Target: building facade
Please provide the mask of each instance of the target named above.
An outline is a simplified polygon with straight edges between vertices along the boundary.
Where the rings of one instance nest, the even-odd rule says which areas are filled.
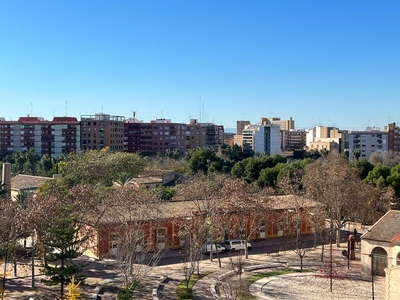
[[[224,127],[221,125],[216,125],[212,123],[198,123],[196,119],[191,119],[189,124],[186,127],[186,146],[187,150],[192,149],[215,147],[222,146],[224,143]]]
[[[243,145],[249,147],[256,153],[266,153],[271,156],[277,154],[281,152],[280,128],[279,125],[271,124],[265,122],[262,124],[250,125],[246,125],[242,133]]]
[[[173,123],[168,119],[157,119],[147,123],[141,121],[136,119],[127,119],[124,125],[124,151],[129,152],[139,152],[145,155],[165,154],[168,151],[178,150],[181,155],[186,152],[186,124],[180,123]]]
[[[282,130],[280,131],[281,135],[281,150],[284,151],[291,151],[304,149],[306,145],[306,132],[303,130]]]
[[[373,127],[375,128],[367,127],[365,131],[349,131],[348,136],[349,153],[351,154],[355,148],[359,149],[361,153],[360,158],[368,159],[371,154],[376,151],[382,152],[386,152],[388,150],[387,145],[388,147],[388,133],[379,129],[380,128]],[[354,161],[352,155],[349,155],[349,161]]]
[[[0,119],[0,153],[6,155],[16,151],[27,151],[32,148],[34,149],[36,154],[40,156],[47,154],[54,156],[58,156],[66,153],[78,151],[80,148],[80,123],[75,117],[54,117],[52,121],[45,120],[40,117],[29,117],[21,117],[16,121],[8,121],[3,118]]]
[[[107,114],[100,113],[93,115],[85,115],[81,116],[81,148],[84,150],[99,150],[109,146],[111,151],[124,151],[124,126],[125,118],[121,116],[114,116]]]
[[[388,151],[392,151],[398,155],[400,155],[400,127],[396,126],[396,123],[390,123],[392,124],[388,124],[387,128],[388,138],[387,145],[387,149]]]

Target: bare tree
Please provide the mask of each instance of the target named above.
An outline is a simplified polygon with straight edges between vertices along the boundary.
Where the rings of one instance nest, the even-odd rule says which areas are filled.
[[[248,241],[259,232],[261,224],[265,221],[266,215],[268,211],[268,195],[266,195],[265,190],[260,189],[258,186],[246,183],[245,180],[237,179],[226,180],[222,190],[222,197],[217,209],[224,213],[224,218],[228,220],[231,225],[230,229],[233,234],[238,234],[245,242],[245,257],[248,258]]]
[[[230,258],[228,266],[232,273],[228,275],[217,283],[218,291],[219,295],[222,299],[233,300],[240,299],[244,291],[248,291],[249,285],[247,281],[243,281],[242,276],[244,272],[244,267],[248,264],[242,254]]]
[[[225,176],[213,173],[206,175],[202,173],[198,173],[188,178],[177,187],[177,195],[173,198],[182,198],[192,202],[197,210],[196,214],[196,218],[202,221],[194,223],[199,227],[197,231],[205,233],[206,237],[204,242],[211,243],[215,243],[215,247],[217,247],[216,243],[221,241],[224,230],[224,224],[221,218],[221,213],[219,210],[219,204],[221,196],[221,190],[224,185],[224,183],[227,179]],[[210,260],[213,261],[213,251],[210,251]],[[219,265],[221,268],[221,262],[217,251],[217,256]]]
[[[303,269],[303,260],[307,253],[313,250],[307,238],[301,235],[301,223],[314,218],[312,221],[315,222],[315,214],[321,212],[316,210],[314,206],[310,207],[305,198],[305,191],[303,187],[303,181],[304,169],[288,169],[279,182],[278,189],[281,193],[288,195],[287,209],[291,209],[294,213],[293,223],[295,228],[294,232],[295,236],[295,240],[289,240],[289,248],[299,257],[300,261],[301,269]],[[315,232],[317,223],[314,223],[314,235],[317,233]]]
[[[355,168],[348,168],[348,162],[340,158],[338,154],[333,152],[324,159],[308,165],[305,173],[303,182],[307,196],[311,199],[322,204],[325,208],[327,218],[330,220],[330,226],[336,230],[336,244],[340,246],[340,229],[345,225],[348,220],[354,220],[357,216],[360,210],[366,205],[361,192],[364,187],[362,180],[358,177]]]
[[[142,243],[145,238],[142,229],[137,226],[132,226],[124,223],[120,228],[120,233],[119,237],[116,241],[117,245],[117,250],[114,257],[117,263],[116,268],[118,272],[121,276],[123,281],[123,286],[126,293],[126,300],[133,296],[129,293],[135,285],[139,284],[158,263],[162,256],[162,249],[153,250],[155,249],[148,243]]]
[[[157,247],[156,238],[156,234],[162,211],[160,200],[144,190],[132,185],[127,185],[113,188],[106,205],[108,207],[108,211],[104,213],[101,223],[103,228],[107,228],[112,236],[112,240],[110,246],[112,251],[111,255],[116,259],[116,268],[123,280],[123,285],[127,294],[127,298],[132,287],[140,283],[160,260],[163,253],[163,249]]]

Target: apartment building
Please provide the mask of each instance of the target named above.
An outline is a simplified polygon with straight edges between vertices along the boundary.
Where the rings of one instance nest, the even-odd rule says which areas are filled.
[[[295,128],[295,123],[291,116],[289,120],[281,120],[281,118],[272,117],[274,118],[272,118],[262,118],[261,123],[265,122],[263,121],[265,120],[269,121],[270,124],[275,124],[280,126],[280,130],[285,130],[287,131],[296,129]]]
[[[318,150],[325,149],[329,151],[333,149],[337,149],[340,153],[344,151],[344,149],[348,149],[347,139],[348,135],[348,130],[341,130],[335,127],[317,126],[312,129],[306,131],[306,146],[310,149],[316,149]]]
[[[148,123],[133,118],[125,121],[124,128],[124,151],[129,152],[139,152],[145,155],[154,155],[159,153],[163,154],[167,152],[167,150],[173,150],[177,149],[183,155],[186,151],[186,124],[180,123],[172,123],[170,119],[159,119],[153,120]]]
[[[192,149],[196,149],[206,147],[222,146],[224,143],[224,127],[221,125],[216,125],[212,123],[198,123],[197,119],[191,119],[189,124],[186,127],[186,144],[187,150]]]
[[[84,150],[99,150],[105,147],[109,147],[111,151],[124,151],[124,129],[125,117],[121,116],[114,116],[107,114],[100,113],[93,115],[81,115],[81,148]]]
[[[32,148],[35,149],[35,153],[40,156],[47,154],[54,156],[58,156],[62,154],[80,150],[80,122],[74,117],[54,117],[51,122],[40,117],[34,117],[28,116],[26,117],[21,117],[16,121],[8,121],[0,117],[0,154],[6,155],[16,151],[26,151]]]
[[[368,159],[371,154],[376,151],[384,152],[388,150],[388,132],[380,130],[380,128],[376,127],[368,127],[363,131],[349,131],[348,136],[349,154],[350,152],[349,159],[351,161],[355,160],[354,159],[351,154],[355,148],[360,149],[361,153],[360,158]]]
[[[250,147],[255,153],[266,153],[269,155],[279,154],[281,152],[280,129],[279,125],[269,123],[269,122],[264,120],[264,123],[260,124],[250,125],[246,125],[242,132],[243,145]]]
[[[281,150],[284,151],[291,151],[303,149],[306,145],[306,132],[303,130],[296,130],[293,129],[289,130],[282,130],[280,131],[281,137]]]
[[[387,125],[386,130],[388,134],[388,138],[387,149],[388,151],[392,151],[397,154],[400,155],[400,127],[395,125],[397,124],[396,123],[392,123]]]

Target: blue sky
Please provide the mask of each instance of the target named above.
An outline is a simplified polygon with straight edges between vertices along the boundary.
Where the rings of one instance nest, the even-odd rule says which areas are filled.
[[[0,116],[9,120],[30,114],[50,119],[56,116],[71,116],[90,115],[100,112],[128,117],[135,111],[138,118],[148,121],[158,118],[166,118],[176,122],[188,123],[191,117],[231,127],[236,127],[236,120],[248,120],[255,123],[262,117],[294,118],[297,128],[307,128],[318,125],[335,126],[344,129],[363,129],[367,126],[377,126],[382,128],[390,122],[400,122],[400,1],[206,1],[144,1],[14,1],[0,0]]]

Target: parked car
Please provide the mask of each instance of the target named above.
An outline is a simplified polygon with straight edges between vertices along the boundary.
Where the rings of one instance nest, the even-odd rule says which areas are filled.
[[[213,253],[220,253],[225,251],[225,247],[220,246],[222,245],[217,244],[217,249],[215,245],[216,244],[204,244],[202,247],[202,252],[205,254],[209,254],[211,249],[213,250]]]
[[[229,251],[234,251],[245,250],[245,240],[239,239],[231,239],[225,241],[225,249]],[[250,250],[252,246],[251,246],[250,242],[247,242],[247,246],[248,250]]]

